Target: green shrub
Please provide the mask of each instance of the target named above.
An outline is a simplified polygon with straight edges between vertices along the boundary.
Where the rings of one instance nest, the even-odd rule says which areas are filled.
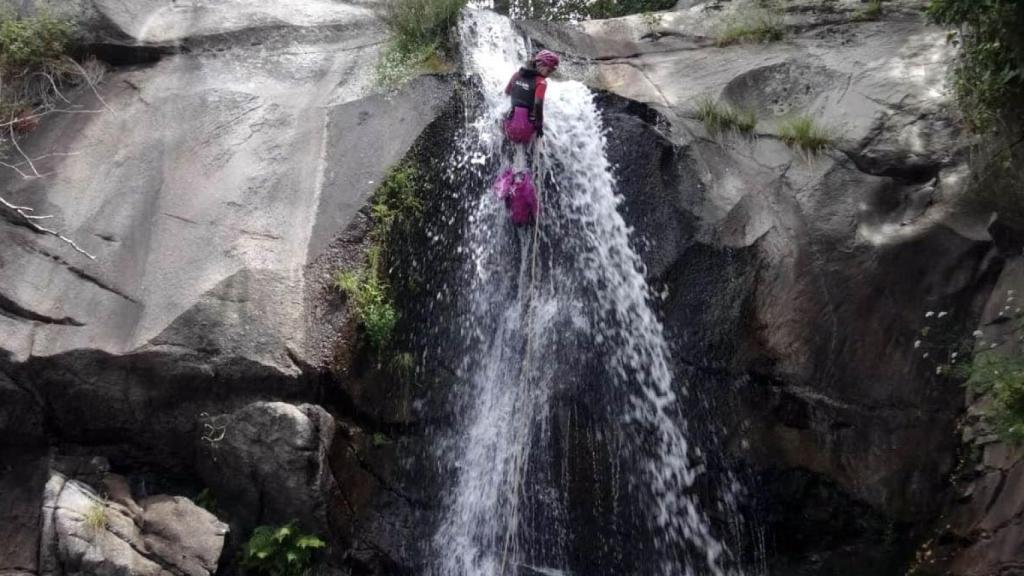
[[[832,139],[829,131],[818,125],[814,119],[808,116],[800,116],[784,121],[779,127],[779,137],[789,146],[798,148],[806,153],[813,154],[819,153],[832,144]]]
[[[961,48],[959,60],[953,70],[952,84],[958,105],[969,127],[978,132],[985,132],[994,128],[1001,117],[1011,110],[1019,112],[1024,93],[1024,35],[1020,34],[1024,26],[1024,3],[1020,0],[932,0],[928,8],[928,14],[934,22],[956,29],[950,35],[950,39]]]
[[[302,576],[310,569],[315,552],[325,547],[325,542],[316,536],[300,533],[292,523],[280,527],[264,526],[257,527],[246,544],[242,553],[242,566],[258,574],[268,576]]]
[[[363,327],[372,347],[380,353],[387,347],[391,340],[398,316],[391,299],[387,285],[381,278],[379,267],[380,251],[376,246],[370,249],[368,266],[357,271],[339,272],[335,279],[335,286],[349,297],[354,315]]]
[[[397,86],[424,69],[439,71],[444,69],[445,54],[451,50],[451,29],[456,23],[460,12],[468,0],[387,0],[384,9],[384,20],[393,35],[392,43],[384,50],[376,72],[378,84],[387,87]]]
[[[388,0],[385,6],[384,21],[395,36],[395,44],[402,52],[418,50],[425,46],[449,47],[449,31],[456,23],[460,12],[467,0]]]
[[[1016,443],[1024,440],[1024,355],[994,349],[977,353],[969,366],[969,377],[968,384],[977,392],[990,394],[992,401],[991,411],[988,415],[989,421],[1003,437]]]
[[[785,36],[784,20],[778,10],[774,8],[753,8],[736,16],[726,18],[717,35],[716,41],[718,46],[726,46],[739,43],[764,43],[782,40]]]
[[[0,63],[7,68],[40,67],[48,63],[60,60],[66,53],[70,45],[73,29],[69,22],[54,19],[44,16],[21,19],[6,19],[0,22]]]
[[[719,133],[731,130],[746,134],[752,133],[755,129],[757,124],[757,118],[754,112],[746,110],[738,110],[726,105],[718,103],[709,97],[707,97],[698,102],[697,116],[706,126],[711,133]]]

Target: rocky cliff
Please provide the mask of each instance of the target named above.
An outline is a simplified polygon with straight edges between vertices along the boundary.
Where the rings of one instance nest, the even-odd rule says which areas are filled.
[[[367,241],[367,200],[390,166],[405,156],[439,179],[477,93],[474,82],[424,75],[393,95],[375,91],[372,69],[386,35],[371,2],[137,2],[94,0],[49,6],[80,21],[88,47],[113,66],[94,93],[81,89],[73,113],[55,114],[20,144],[41,176],[3,173],[5,198],[55,216],[55,224],[97,258],[93,261],[3,215],[0,229],[0,575],[104,573],[135,562],[155,574],[205,574],[236,569],[221,545],[236,547],[255,525],[295,520],[332,540],[331,564],[353,573],[420,573],[436,494],[424,433],[446,417],[428,385],[412,393],[359,359],[351,366],[336,361],[350,336],[345,306],[330,284],[333,271],[361,261]],[[956,331],[973,331],[1005,261],[988,232],[990,217],[962,208],[971,179],[967,144],[943,86],[952,51],[942,30],[926,25],[919,1],[889,1],[880,20],[861,19],[861,2],[787,2],[785,39],[770,44],[715,45],[716,29],[742,2],[685,3],[655,21],[641,16],[578,24],[522,22],[524,35],[569,57],[566,72],[597,89],[626,215],[671,339],[676,375],[698,393],[691,418],[708,444],[707,468],[733,471],[746,488],[744,519],[757,529],[739,537],[752,565],[766,564],[771,574],[902,574],[914,561],[914,551],[938,532],[952,574],[1003,574],[1019,557],[1017,453],[981,433],[985,457],[973,486],[958,493],[949,480],[959,457],[964,392],[913,351],[913,342],[928,310],[950,311]],[[428,278],[405,292],[405,329],[429,331],[444,290],[452,241],[429,244],[430,229],[405,242],[403,262]],[[702,96],[754,111],[759,123],[752,135],[710,132],[696,115]],[[830,130],[834,143],[819,155],[794,150],[778,137],[784,118],[808,114]],[[216,493],[219,520],[188,502],[205,487]],[[450,202],[445,190],[433,189],[427,202]],[[97,510],[106,510],[100,531],[88,527]],[[181,534],[180,517],[203,531]],[[957,516],[947,531],[943,512]]]

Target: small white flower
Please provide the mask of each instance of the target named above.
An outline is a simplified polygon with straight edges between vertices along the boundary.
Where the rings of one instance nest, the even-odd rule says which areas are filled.
[[[930,318],[934,316],[936,314],[932,311],[927,311],[925,315],[926,318]]]
[[[914,349],[916,349],[920,348],[922,342],[920,341],[922,340],[916,340],[914,343]]]
[[[958,356],[958,352],[952,352],[951,354],[951,358],[954,359],[956,359]]]
[[[979,330],[975,330],[972,334],[975,338],[979,338],[983,336],[984,335],[983,331]]]
[[[929,357],[929,353],[927,352],[925,352],[922,356],[923,359],[927,359]]]
[[[946,311],[941,311],[940,313],[939,311],[938,318],[940,318],[940,319],[948,315],[948,312]]]
[[[989,347],[991,349],[993,349],[997,347],[997,343],[991,343]]]
[[[943,372],[943,365],[942,367],[941,365],[936,367],[936,371],[935,371],[937,375],[941,375]]]
[[[1013,296],[1009,296],[1006,301],[1009,303],[1015,300],[1015,297]]]

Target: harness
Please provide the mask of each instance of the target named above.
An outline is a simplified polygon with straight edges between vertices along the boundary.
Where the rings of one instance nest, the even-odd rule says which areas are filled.
[[[510,94],[513,109],[517,107],[522,107],[528,109],[532,115],[534,108],[537,83],[539,75],[535,71],[523,68],[512,82],[512,87]]]

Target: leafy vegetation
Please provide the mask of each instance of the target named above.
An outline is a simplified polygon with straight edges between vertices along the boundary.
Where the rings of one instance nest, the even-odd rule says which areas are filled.
[[[64,57],[71,43],[73,29],[69,22],[53,19],[47,16],[38,16],[33,18],[19,19],[6,19],[0,22],[0,61],[6,70],[30,67],[41,67]]]
[[[1024,327],[1024,310],[1017,302],[1017,296],[1013,290],[1008,290],[996,319],[983,330],[977,330],[967,339],[960,338],[951,316],[944,311],[925,313],[925,324],[913,346],[924,359],[932,360],[936,374],[964,382],[977,395],[987,397],[989,401],[984,413],[984,420],[1007,441],[1024,442]]]
[[[822,127],[810,116],[799,116],[783,121],[779,128],[779,137],[788,145],[799,149],[808,154],[816,154],[821,152],[832,144],[832,138],[830,133],[826,128]]]
[[[957,102],[967,124],[978,133],[992,130],[1003,116],[1020,112],[1024,98],[1024,33],[1024,0],[931,0],[927,13],[934,22],[954,28],[949,39],[961,47],[959,60],[953,71],[952,83]]]
[[[256,574],[267,576],[302,576],[310,569],[315,553],[327,544],[317,536],[299,533],[293,522],[283,526],[261,526],[256,528],[242,551],[242,566]]]
[[[36,122],[30,120],[36,106],[49,106],[67,80],[78,73],[78,68],[66,57],[71,45],[73,29],[70,23],[42,15],[31,18],[18,19],[11,17],[0,17],[0,72],[4,80],[0,88],[0,120],[23,132],[35,127]]]
[[[423,207],[418,195],[421,176],[413,164],[402,163],[393,169],[379,187],[374,196],[371,209],[374,222],[373,238],[377,243],[385,242],[396,226],[406,227],[421,215]]]
[[[739,43],[764,43],[782,40],[785,36],[784,20],[779,10],[772,3],[768,5],[753,7],[725,19],[718,32],[716,40],[718,46],[726,46]]]
[[[710,133],[719,133],[732,130],[746,134],[751,133],[756,129],[757,119],[755,112],[744,110],[738,110],[730,106],[718,103],[710,97],[706,97],[698,102],[697,116],[706,126]]]
[[[445,68],[446,54],[452,49],[450,32],[467,0],[387,0],[384,10],[384,19],[393,35],[393,41],[384,51],[377,69],[377,82],[384,86],[396,86],[423,69],[439,71]]]
[[[368,266],[355,271],[339,272],[335,279],[335,286],[348,296],[353,312],[363,328],[372,347],[380,353],[387,347],[392,338],[394,329],[398,319],[398,314],[391,300],[387,284],[383,281],[380,271],[380,249],[374,246],[370,251]]]
[[[414,165],[403,162],[391,170],[376,192],[371,203],[373,226],[371,233],[372,246],[369,251],[367,265],[359,270],[336,273],[335,286],[347,295],[352,303],[354,314],[364,329],[372,347],[381,355],[391,342],[394,329],[399,317],[392,300],[391,290],[384,278],[381,262],[386,259],[386,248],[395,231],[406,232],[422,214],[423,206],[418,194],[421,176]],[[406,364],[415,363],[402,358],[400,354],[391,359],[391,367],[400,372],[406,370]]]

